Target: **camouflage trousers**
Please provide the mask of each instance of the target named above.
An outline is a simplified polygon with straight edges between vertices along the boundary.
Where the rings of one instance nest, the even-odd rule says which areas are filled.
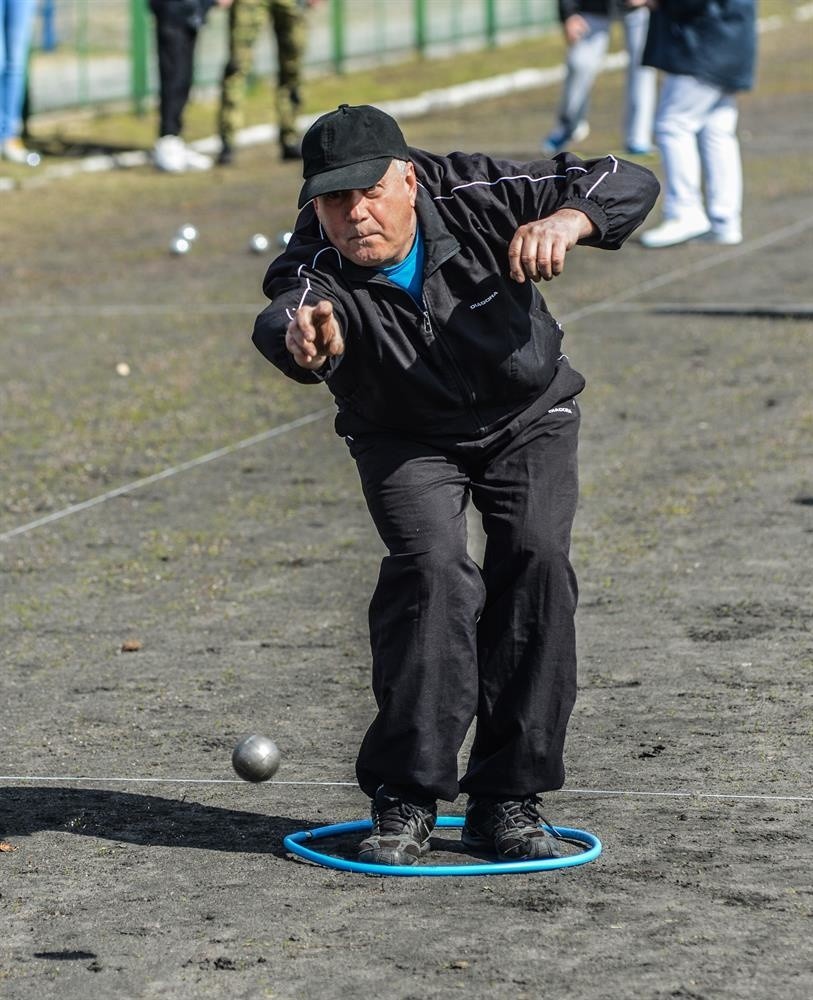
[[[221,138],[231,146],[236,131],[243,126],[242,105],[246,88],[246,81],[252,67],[254,45],[266,19],[270,18],[277,46],[278,75],[275,100],[280,142],[284,145],[293,145],[297,139],[295,120],[300,103],[300,89],[302,77],[302,66],[307,30],[304,6],[299,0],[233,0],[229,13],[229,57],[223,73],[218,126]]]

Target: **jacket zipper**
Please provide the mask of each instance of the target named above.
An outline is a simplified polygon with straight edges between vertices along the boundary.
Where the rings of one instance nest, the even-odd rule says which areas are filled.
[[[478,409],[476,394],[469,384],[458,364],[451,350],[441,336],[434,338],[449,361],[452,371],[477,422],[479,434],[483,434],[485,430],[484,424]],[[422,292],[422,318],[424,331],[428,336],[433,334],[432,316],[425,296]]]

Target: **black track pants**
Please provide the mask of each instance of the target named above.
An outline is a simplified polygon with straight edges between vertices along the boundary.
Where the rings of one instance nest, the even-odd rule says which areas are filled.
[[[560,787],[564,781],[563,746],[577,687],[574,622],[578,590],[568,554],[577,497],[578,406],[571,398],[557,404],[540,400],[503,429],[487,438],[462,442],[421,441],[367,428],[347,436],[372,517],[387,549],[370,609],[373,685],[378,712],[361,745],[356,771],[361,788],[371,797],[382,782],[396,787],[406,798],[455,800],[459,792],[512,798]],[[481,513],[487,539],[482,571],[468,556],[465,510],[469,497]],[[476,735],[466,773],[458,785],[457,756],[473,717],[477,718]]]
[[[175,14],[165,12],[163,6],[156,15],[156,26],[160,87],[159,135],[180,135],[183,127],[183,115],[188,101],[193,80],[194,58],[197,30],[191,27]]]

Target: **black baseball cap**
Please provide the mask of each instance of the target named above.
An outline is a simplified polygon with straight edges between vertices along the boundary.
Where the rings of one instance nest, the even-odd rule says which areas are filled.
[[[392,159],[409,160],[409,153],[406,141],[396,121],[390,115],[371,105],[351,106],[343,103],[337,110],[321,116],[306,132],[302,141],[303,175],[305,181],[299,196],[298,207],[302,208],[315,197],[336,191],[369,188],[382,178]]]

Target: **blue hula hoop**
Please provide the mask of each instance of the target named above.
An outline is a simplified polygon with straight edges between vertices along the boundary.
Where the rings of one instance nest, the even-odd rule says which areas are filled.
[[[322,866],[343,871],[390,876],[477,876],[547,871],[579,866],[592,861],[600,855],[602,848],[600,840],[590,832],[562,827],[552,828],[560,838],[584,845],[586,849],[579,854],[561,857],[509,862],[500,861],[459,865],[379,865],[349,860],[322,853],[304,844],[330,837],[363,832],[372,829],[372,821],[367,819],[325,826],[306,831],[294,832],[285,837],[283,842],[286,849],[293,854]],[[438,816],[436,824],[438,828],[462,828],[465,820],[463,816]]]

